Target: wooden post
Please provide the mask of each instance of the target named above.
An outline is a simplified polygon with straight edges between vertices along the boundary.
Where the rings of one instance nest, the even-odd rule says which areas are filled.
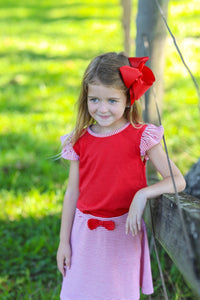
[[[158,198],[149,200],[149,205],[145,208],[144,219],[148,226],[152,229],[152,223],[155,234],[156,238],[171,258],[193,291],[197,295],[197,299],[200,297],[200,199],[194,197],[187,194],[182,193],[178,196],[183,214],[184,220],[191,244],[194,257],[192,260],[190,257],[187,244],[185,240],[180,217],[174,194],[165,194]],[[152,222],[151,221],[150,208],[151,206],[152,218]]]
[[[165,51],[166,29],[157,7],[154,0],[138,0],[137,26],[136,49],[136,56],[149,56],[150,60],[147,64],[153,71],[155,75],[156,79],[154,86],[156,93],[159,110],[162,111],[163,85],[163,78],[165,58]],[[158,124],[158,121],[156,109],[154,101],[154,96],[150,89],[145,95],[145,102],[144,121],[150,123]],[[168,7],[168,0],[160,0],[160,5],[166,17],[167,17]]]
[[[166,29],[157,7],[154,0],[138,0],[137,26],[136,47],[136,56],[149,56],[150,60],[146,64],[151,68],[155,75],[156,81],[153,86],[155,90],[156,98],[161,115],[162,111],[163,91],[164,63],[165,65],[165,51]],[[144,107],[143,118],[145,123],[151,123],[159,125],[159,121],[156,108],[154,96],[152,88],[146,92],[144,98]],[[155,169],[151,163],[152,162],[148,162],[148,177],[152,178],[157,176]],[[159,2],[162,9],[167,18],[168,4],[169,0],[160,0]]]
[[[131,8],[132,10],[131,0],[121,0],[121,4],[123,8],[122,23],[124,30],[124,51],[127,56],[129,56],[130,50],[130,38],[131,20]]]

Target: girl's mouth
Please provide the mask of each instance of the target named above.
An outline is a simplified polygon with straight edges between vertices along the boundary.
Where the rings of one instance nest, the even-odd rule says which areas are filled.
[[[111,116],[103,115],[99,115],[100,118],[105,119],[107,119]]]

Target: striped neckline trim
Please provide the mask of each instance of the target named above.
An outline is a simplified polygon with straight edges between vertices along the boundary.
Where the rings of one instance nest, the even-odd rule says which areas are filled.
[[[120,128],[108,133],[102,134],[95,133],[91,130],[91,126],[93,125],[90,125],[87,129],[88,133],[92,135],[92,136],[99,137],[107,137],[115,135],[121,132],[127,128],[130,124],[130,122],[127,123],[121,127]]]

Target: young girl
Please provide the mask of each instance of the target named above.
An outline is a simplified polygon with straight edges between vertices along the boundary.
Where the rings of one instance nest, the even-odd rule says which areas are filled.
[[[63,143],[62,157],[71,161],[68,185],[64,199],[60,236],[60,242],[57,254],[58,267],[63,276],[61,295],[61,300],[138,300],[140,296],[140,286],[143,294],[152,294],[153,290],[148,244],[145,226],[142,216],[147,200],[164,193],[173,193],[174,191],[166,156],[160,143],[163,133],[163,128],[140,123],[140,118],[136,101],[153,83],[155,79],[151,70],[144,65],[148,58],[127,58],[124,54],[106,53],[95,58],[89,65],[84,75],[78,105],[78,115],[75,129],[72,133],[61,138]],[[164,180],[147,187],[145,172],[146,159],[150,159]],[[185,186],[185,181],[177,167],[171,162],[177,190],[182,191]]]

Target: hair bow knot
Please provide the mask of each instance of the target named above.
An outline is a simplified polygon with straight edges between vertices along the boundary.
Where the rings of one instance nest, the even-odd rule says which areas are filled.
[[[129,88],[130,94],[131,105],[143,95],[152,85],[155,80],[154,74],[153,73],[149,67],[145,66],[146,61],[148,61],[149,57],[129,57],[129,62],[131,66],[123,66],[119,69],[126,87]]]
[[[93,230],[100,226],[102,226],[108,230],[113,230],[115,229],[115,225],[114,221],[110,220],[111,221],[108,221],[104,220],[106,221],[95,219],[89,219],[87,223],[88,224],[88,228],[91,230]]]

